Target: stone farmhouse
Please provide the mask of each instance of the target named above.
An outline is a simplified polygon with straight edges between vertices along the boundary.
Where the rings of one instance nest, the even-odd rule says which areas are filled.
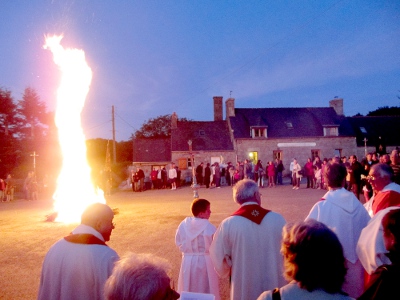
[[[190,178],[192,170],[192,162],[196,166],[202,162],[211,164],[217,162],[224,164],[249,159],[254,161],[261,160],[263,165],[278,158],[282,160],[288,174],[289,165],[293,158],[297,159],[301,165],[305,164],[308,158],[314,158],[318,155],[321,159],[336,156],[347,156],[355,154],[361,159],[368,152],[376,151],[380,153],[388,152],[400,145],[400,135],[396,133],[400,127],[400,117],[344,117],[343,99],[334,99],[329,102],[329,106],[325,107],[262,108],[235,108],[235,98],[228,98],[225,102],[225,120],[223,116],[223,97],[218,96],[213,97],[214,121],[195,121],[179,122],[176,113],[171,114],[171,139],[163,139],[157,147],[154,140],[134,139],[134,164],[139,164],[146,167],[161,167],[172,161],[182,170],[182,178]]]

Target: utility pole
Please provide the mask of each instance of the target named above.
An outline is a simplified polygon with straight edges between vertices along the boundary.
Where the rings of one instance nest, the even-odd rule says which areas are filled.
[[[35,177],[36,175],[36,157],[40,156],[37,154],[36,155],[36,151],[33,151],[33,153],[29,155],[32,157],[33,157],[33,170]]]
[[[116,149],[115,132],[115,127],[114,106],[112,106],[112,127],[113,143],[113,161],[115,165],[116,162]]]

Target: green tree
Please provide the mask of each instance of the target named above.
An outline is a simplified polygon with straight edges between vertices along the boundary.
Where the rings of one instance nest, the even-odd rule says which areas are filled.
[[[366,115],[369,116],[400,116],[400,107],[396,106],[388,107],[390,106],[382,106],[384,107],[379,107],[379,108],[373,111],[371,111]]]
[[[155,118],[151,118],[142,125],[140,129],[135,132],[134,137],[137,138],[152,138],[171,137],[171,114],[165,115],[159,116]],[[189,121],[188,119],[184,118],[178,118],[178,121],[182,122]]]
[[[3,136],[8,136],[12,135],[16,125],[17,121],[17,105],[15,104],[10,91],[0,88],[0,131]]]
[[[21,132],[22,136],[27,137],[33,138],[36,136],[41,136],[45,135],[44,131],[47,127],[48,115],[46,109],[46,104],[42,101],[40,99],[34,88],[28,87],[24,90],[23,99],[19,101],[18,106],[18,111],[21,117]]]

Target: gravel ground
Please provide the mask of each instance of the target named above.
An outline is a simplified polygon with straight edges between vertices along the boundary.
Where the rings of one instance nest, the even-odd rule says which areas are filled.
[[[46,253],[52,244],[70,232],[77,224],[67,224],[45,221],[45,216],[52,212],[52,200],[29,201],[21,200],[16,200],[10,203],[0,203],[0,225],[1,229],[0,250],[0,299],[35,299],[37,294],[42,263]],[[172,263],[173,279],[177,283],[181,256],[174,243],[175,231],[179,224],[185,217],[190,215],[190,204],[193,198],[193,193],[191,187],[183,187],[176,190],[153,190],[140,193],[134,193],[130,191],[119,191],[108,197],[106,202],[113,208],[118,208],[119,212],[114,219],[116,226],[108,245],[117,251],[121,256],[128,252],[143,253],[151,253],[166,258]],[[305,189],[303,185],[300,190],[294,190],[287,184],[273,188],[261,188],[263,206],[282,214],[288,222],[303,220],[306,216],[314,203],[326,192],[322,190]],[[239,207],[232,201],[232,192],[230,187],[208,189],[200,188],[199,196],[210,201],[212,213],[210,221],[216,226]],[[220,281],[222,299],[229,299],[229,290],[227,278]]]

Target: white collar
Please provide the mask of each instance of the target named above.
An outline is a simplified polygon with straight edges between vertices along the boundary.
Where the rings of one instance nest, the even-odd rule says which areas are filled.
[[[88,225],[80,224],[71,232],[74,234],[91,234],[95,236],[104,242],[105,242],[104,238],[101,234],[101,233],[96,230]]]
[[[254,205],[259,205],[259,203],[252,201],[250,202],[246,202],[242,204],[241,205],[241,206]]]

